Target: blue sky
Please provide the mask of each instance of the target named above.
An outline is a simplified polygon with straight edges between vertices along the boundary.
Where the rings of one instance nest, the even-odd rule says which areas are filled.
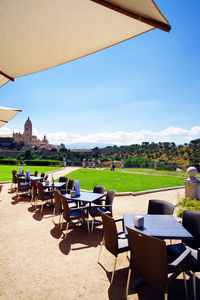
[[[85,142],[113,144],[127,144],[140,143],[144,141],[173,141],[178,144],[200,137],[199,113],[200,109],[200,48],[199,21],[200,0],[189,1],[160,0],[155,2],[169,21],[172,27],[171,32],[167,33],[157,29],[110,48],[55,68],[45,71],[16,79],[14,83],[8,83],[0,89],[1,106],[20,108],[23,112],[16,117],[0,130],[2,132],[23,131],[24,122],[29,116],[33,124],[34,132],[40,139],[45,133],[50,142],[55,144]]]

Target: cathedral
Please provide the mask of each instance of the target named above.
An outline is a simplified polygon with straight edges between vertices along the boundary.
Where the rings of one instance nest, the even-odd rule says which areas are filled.
[[[32,123],[29,116],[24,125],[24,133],[13,133],[13,139],[18,143],[23,143],[25,147],[26,146],[30,146],[33,147],[38,146],[45,149],[49,150],[54,147],[58,148],[57,147],[57,146],[49,144],[48,139],[47,141],[45,134],[44,137],[41,142],[41,140],[37,138],[37,136],[32,135]]]

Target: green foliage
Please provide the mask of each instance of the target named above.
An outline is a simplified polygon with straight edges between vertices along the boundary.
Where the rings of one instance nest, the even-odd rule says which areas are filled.
[[[149,160],[149,159],[141,157],[131,157],[129,158],[124,160],[124,165],[125,167],[142,168],[153,168],[154,163]]]
[[[52,160],[26,160],[24,161],[25,165],[34,166],[58,166],[60,165],[60,161]]]
[[[0,159],[0,165],[17,165],[18,164],[18,160],[16,159]]]
[[[192,199],[188,197],[189,198],[184,198],[178,203],[178,207],[179,207],[177,215],[178,217],[182,217],[183,215],[183,211],[186,210],[195,210],[200,211],[200,201],[198,200],[192,200]]]

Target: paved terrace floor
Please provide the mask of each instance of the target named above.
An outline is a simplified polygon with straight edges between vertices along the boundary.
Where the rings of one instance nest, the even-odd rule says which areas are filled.
[[[63,240],[61,233],[57,225],[52,222],[52,209],[45,207],[43,212],[35,211],[30,202],[29,198],[25,196],[21,197],[17,200],[14,191],[9,190],[11,184],[4,184],[0,197],[0,210],[1,214],[0,223],[0,268],[1,272],[0,281],[0,299],[16,300],[21,299],[39,300],[48,299],[54,300],[83,299],[91,300],[96,299],[108,299],[117,300],[125,299],[125,292],[128,269],[128,262],[125,254],[119,255],[114,279],[114,283],[110,286],[109,282],[111,278],[114,257],[103,248],[101,257],[101,265],[97,264],[97,260],[99,249],[99,244],[102,238],[102,231],[101,227],[95,228],[93,235],[88,235],[87,231],[81,227],[70,230],[66,240]],[[114,218],[122,217],[123,213],[146,213],[149,199],[163,199],[175,203],[184,195],[184,189],[137,196],[123,196],[114,198]],[[130,300],[158,300],[163,299],[162,295],[146,284],[145,284],[135,291],[130,288],[129,295]],[[169,294],[169,299],[185,299],[182,277],[178,278],[176,286],[171,286]],[[192,299],[192,282],[190,281],[188,286],[190,291],[190,299]],[[61,176],[59,172],[54,173],[54,178]],[[57,216],[54,223],[58,222]]]

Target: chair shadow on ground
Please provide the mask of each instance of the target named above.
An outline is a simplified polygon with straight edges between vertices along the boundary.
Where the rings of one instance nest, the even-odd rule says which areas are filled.
[[[43,206],[43,210],[41,213],[40,209],[41,211],[41,205],[38,205],[36,209],[34,205],[32,205],[32,206],[28,208],[28,211],[33,213],[33,218],[37,221],[41,221],[43,219],[47,218],[51,218],[53,213],[53,208],[50,206],[43,205],[45,206]]]
[[[9,188],[8,190],[8,194],[11,194],[16,193],[16,188],[11,188],[13,189]]]
[[[112,284],[108,290],[108,296],[110,300],[125,300],[126,287],[128,274],[128,267],[121,269],[115,271],[114,280]],[[160,292],[149,285],[143,281],[138,287],[134,289],[133,284],[137,278],[134,278],[134,276],[131,276],[129,291],[129,296],[133,296],[135,293],[136,299],[141,300],[163,300],[164,296],[162,292]],[[183,278],[179,279],[176,279],[173,284],[169,285],[169,289],[168,300],[186,300]],[[193,293],[192,278],[187,280],[188,292],[188,299],[193,299]],[[106,271],[105,267],[100,264],[107,274],[109,282],[111,279],[112,272]],[[200,281],[198,278],[197,286],[197,296],[199,292]]]
[[[21,196],[20,194],[18,198],[16,195],[12,197],[12,200],[14,200],[10,203],[13,205],[15,205],[19,203],[26,203],[31,201],[30,196],[31,195],[23,194]]]
[[[101,229],[97,229],[93,235],[92,233],[92,235],[88,233],[86,227],[82,225],[78,226],[74,225],[76,226],[70,226],[69,229],[66,239],[61,240],[59,244],[60,251],[65,255],[68,255],[70,251],[73,251],[80,250],[92,247],[97,247],[101,241],[102,239],[102,231]],[[51,230],[51,233],[54,237],[56,231],[55,227]],[[60,230],[60,236],[63,235],[62,231],[59,229],[57,224],[56,223],[56,227],[59,232]],[[65,223],[64,223],[63,224],[64,229],[66,225]]]

